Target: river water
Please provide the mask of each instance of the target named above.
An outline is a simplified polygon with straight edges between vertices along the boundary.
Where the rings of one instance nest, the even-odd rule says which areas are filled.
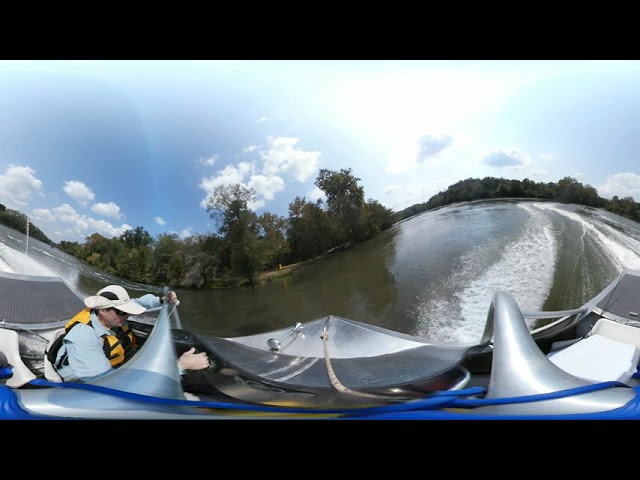
[[[399,223],[376,238],[345,252],[319,259],[288,276],[251,287],[209,290],[179,290],[181,323],[192,332],[224,336],[245,335],[289,326],[330,314],[442,341],[476,342],[482,334],[492,295],[499,290],[505,290],[514,295],[522,310],[556,310],[577,308],[611,282],[623,268],[640,269],[640,224],[602,210],[581,206],[542,202],[501,200],[457,204],[421,214]],[[0,226],[0,270],[31,275],[60,276],[82,295],[90,295],[109,283],[121,283],[134,296],[149,292],[162,292],[161,288],[132,283],[103,273],[58,250],[16,231]]]

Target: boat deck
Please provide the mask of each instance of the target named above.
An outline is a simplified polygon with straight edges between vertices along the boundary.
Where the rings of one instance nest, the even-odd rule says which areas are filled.
[[[0,272],[0,290],[2,298],[0,305],[0,322],[25,325],[34,330],[56,328],[63,326],[71,318],[85,307],[82,299],[77,296],[63,280],[58,277],[22,275],[5,272]]]
[[[613,320],[625,322],[626,321],[638,321],[640,312],[640,276],[628,273],[626,273],[621,278],[614,288],[596,304],[595,311]]]

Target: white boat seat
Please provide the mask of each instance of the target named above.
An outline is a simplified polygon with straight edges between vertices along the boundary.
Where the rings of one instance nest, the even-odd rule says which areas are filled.
[[[549,359],[556,365],[570,374],[588,381],[598,382],[615,381],[627,383],[636,372],[640,355],[640,349],[634,341],[640,342],[640,332],[638,328],[601,319],[596,324],[588,337],[562,350],[550,354]],[[609,326],[609,322],[615,324]]]
[[[45,351],[44,360],[44,373],[45,377],[48,381],[53,382],[62,383],[63,381],[62,377],[59,375],[47,357],[47,353],[51,347],[54,341],[61,335],[65,333],[65,328],[60,328],[54,332],[53,336],[48,345]]]
[[[37,377],[23,362],[20,356],[19,349],[19,337],[17,332],[9,329],[0,328],[0,350],[4,355],[9,363],[12,367],[12,376],[6,380],[5,385],[14,388],[20,388]]]
[[[640,349],[640,328],[634,326],[616,322],[605,318],[601,318],[596,323],[589,334],[598,334],[611,339],[634,345]]]

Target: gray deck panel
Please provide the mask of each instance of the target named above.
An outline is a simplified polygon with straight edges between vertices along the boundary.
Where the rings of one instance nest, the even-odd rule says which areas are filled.
[[[640,312],[640,277],[635,275],[630,275],[626,274],[620,280],[610,293],[605,296],[596,306],[606,312],[631,320],[638,320]],[[630,314],[635,313],[635,315]]]
[[[30,278],[17,275],[6,275],[0,275],[0,321],[30,325],[53,323],[68,320],[85,307],[83,301],[61,280],[56,277],[34,277]]]

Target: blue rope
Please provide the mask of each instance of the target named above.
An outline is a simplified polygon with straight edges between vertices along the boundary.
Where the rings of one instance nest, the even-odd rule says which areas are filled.
[[[426,416],[445,413],[441,409],[450,408],[466,408],[471,409],[482,406],[493,405],[501,405],[534,402],[542,401],[589,393],[594,391],[617,387],[632,388],[625,384],[613,381],[597,383],[556,392],[518,397],[494,398],[468,398],[486,393],[486,389],[479,387],[474,387],[466,389],[437,392],[425,398],[377,407],[329,409],[301,408],[260,405],[251,405],[212,401],[198,401],[163,398],[133,393],[85,383],[68,382],[64,383],[49,382],[42,379],[35,379],[28,383],[36,386],[81,389],[117,396],[135,401],[148,403],[202,408],[280,413],[317,414],[334,414],[350,417],[365,417],[369,416],[382,418],[386,415],[400,414],[411,415],[415,417]],[[462,413],[461,417],[468,416],[468,413]]]
[[[524,396],[515,397],[474,399],[455,399],[451,407],[477,407],[489,405],[501,405],[536,402],[583,394],[605,389],[619,387],[632,388],[628,385],[617,381],[609,381],[572,388],[560,391]]]
[[[251,405],[212,401],[198,401],[162,398],[123,391],[86,383],[68,382],[60,383],[39,379],[35,379],[29,382],[31,385],[43,387],[73,388],[97,392],[146,403],[203,408],[282,413],[345,414],[360,412],[369,413],[376,413],[380,407],[372,407],[357,409],[326,409],[285,407],[261,405]],[[398,406],[411,404],[416,408],[435,407],[451,402],[449,392],[439,392],[428,398],[404,403]],[[475,395],[485,389],[473,388],[468,392]],[[461,389],[457,394],[464,393]],[[414,405],[413,402],[420,402]]]

